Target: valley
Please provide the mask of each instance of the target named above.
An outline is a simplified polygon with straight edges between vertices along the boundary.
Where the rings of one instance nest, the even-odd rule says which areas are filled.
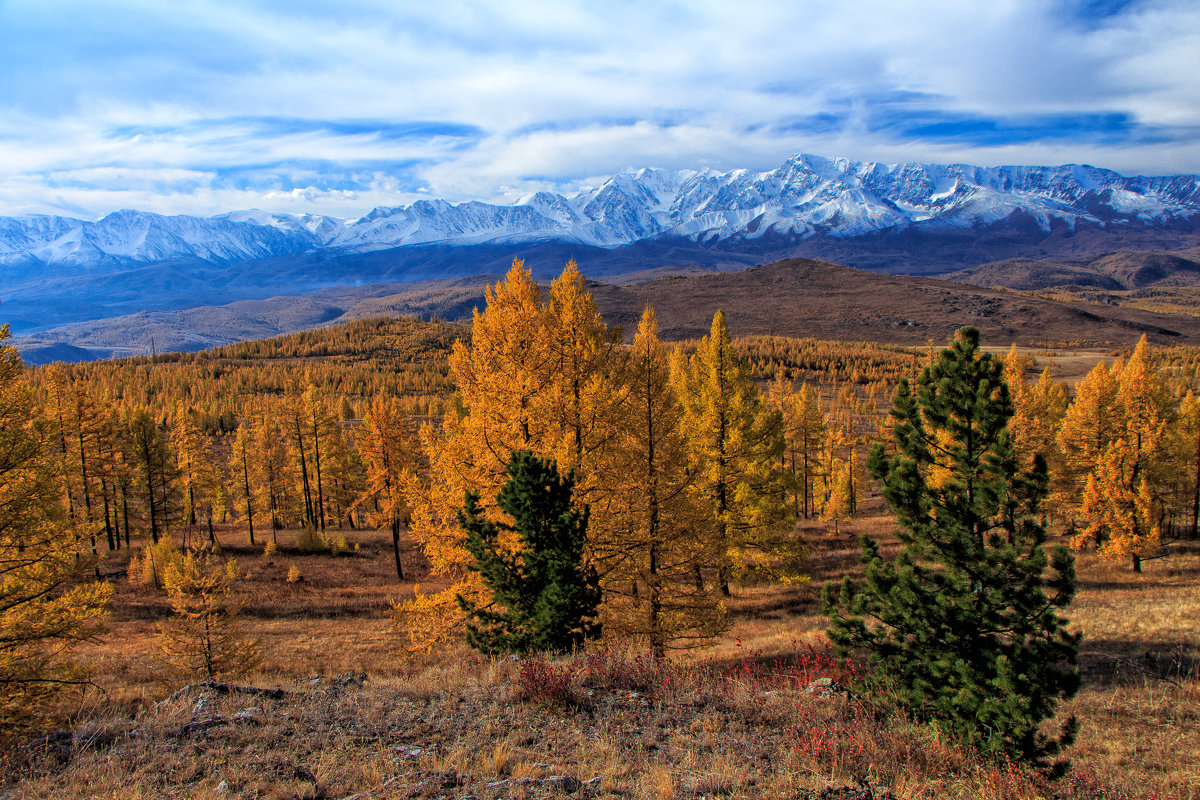
[[[664,334],[674,339],[696,338],[706,331],[711,308],[725,309],[732,330],[739,335],[783,335],[913,345],[944,341],[962,324],[988,326],[1000,341],[1027,346],[1117,347],[1145,333],[1155,343],[1200,344],[1200,319],[1179,306],[1138,306],[1089,302],[1089,295],[1019,292],[1029,286],[1018,269],[1004,265],[946,276],[955,280],[999,283],[996,275],[1009,275],[1013,288],[991,288],[946,280],[879,274],[806,259],[792,259],[732,271],[662,267],[665,277],[636,273],[591,280],[590,287],[602,314],[631,337],[642,309],[649,305],[657,309]],[[142,311],[132,315],[70,324],[18,339],[26,360],[33,363],[195,350],[381,315],[468,322],[474,309],[482,306],[485,287],[500,276],[488,274],[458,279],[326,288],[312,293],[177,310]],[[1029,262],[1024,269],[1035,270],[1040,262]],[[1179,255],[1180,264],[1194,263]],[[1190,291],[1185,284],[1173,291]]]

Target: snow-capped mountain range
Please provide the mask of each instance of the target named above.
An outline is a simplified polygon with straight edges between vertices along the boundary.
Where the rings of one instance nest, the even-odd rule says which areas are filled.
[[[699,242],[757,239],[772,234],[804,240],[816,236],[847,238],[884,230],[911,228],[953,230],[1000,223],[1019,213],[1047,231],[1055,224],[1105,226],[1115,222],[1159,226],[1200,216],[1200,176],[1129,177],[1091,166],[1028,167],[910,164],[889,165],[799,154],[768,172],[646,169],[619,174],[573,197],[541,191],[509,205],[421,200],[406,207],[378,207],[358,220],[249,211],[204,218],[119,210],[95,222],[56,216],[0,217],[0,265],[56,265],[81,267],[194,259],[220,264],[334,248],[357,251],[432,244],[466,245],[558,240],[608,248],[654,239],[686,239]]]

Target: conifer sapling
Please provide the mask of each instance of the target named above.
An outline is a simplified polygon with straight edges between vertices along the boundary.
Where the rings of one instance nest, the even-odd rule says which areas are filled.
[[[560,476],[554,461],[538,458],[528,451],[514,452],[507,468],[508,479],[497,496],[498,507],[512,519],[514,524],[496,523],[484,517],[477,492],[469,492],[458,520],[468,535],[465,546],[474,559],[470,568],[479,573],[492,594],[492,604],[477,606],[459,595],[458,604],[469,616],[467,642],[487,655],[509,652],[566,652],[599,635],[601,627],[595,616],[601,598],[597,573],[583,562],[589,513],[572,506],[574,475]],[[514,537],[520,541],[515,550],[509,545]]]

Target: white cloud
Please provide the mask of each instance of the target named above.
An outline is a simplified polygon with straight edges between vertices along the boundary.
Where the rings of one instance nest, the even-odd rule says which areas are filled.
[[[1200,8],[1186,0],[1140,2],[1106,19],[1087,19],[1070,0],[997,0],[984,4],[934,0],[919,5],[872,0],[825,4],[746,0],[735,7],[716,2],[439,2],[201,2],[183,6],[123,0],[102,5],[46,0],[0,3],[0,214],[73,207],[94,217],[119,206],[211,213],[248,205],[292,210],[309,201],[315,210],[354,216],[377,203],[396,205],[426,194],[456,200],[510,198],[535,188],[575,187],[589,177],[642,166],[767,169],[796,150],[879,160],[953,160],[984,164],[1090,162],[1130,173],[1200,172],[1200,84],[1193,79],[1200,45]],[[476,128],[476,134],[392,136],[388,127],[417,121]],[[376,132],[339,124],[377,120]],[[329,129],[287,121],[329,121]]]

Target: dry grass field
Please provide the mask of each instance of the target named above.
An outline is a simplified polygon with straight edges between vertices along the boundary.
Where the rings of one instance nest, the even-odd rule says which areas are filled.
[[[404,551],[409,580],[397,582],[388,539],[372,531],[345,532],[352,551],[336,556],[295,553],[289,531],[272,556],[239,544],[243,531],[218,531],[226,552],[240,561],[246,631],[261,640],[264,666],[242,684],[284,690],[276,697],[195,689],[179,694],[156,659],[155,626],[170,613],[165,595],[127,581],[123,556],[104,563],[117,588],[107,639],[80,654],[95,667],[95,687],[62,707],[73,737],[16,746],[6,754],[0,798],[240,798],[763,797],[863,800],[878,798],[1197,800],[1200,792],[1200,542],[1171,543],[1169,556],[1146,562],[1142,576],[1084,554],[1079,558],[1080,592],[1069,616],[1085,636],[1081,657],[1084,687],[1066,709],[1083,724],[1067,779],[1051,785],[1013,768],[979,762],[943,741],[934,730],[883,714],[866,698],[807,690],[815,677],[844,677],[825,654],[818,594],[821,583],[857,569],[855,538],[861,529],[887,540],[891,524],[874,496],[835,540],[814,520],[797,527],[811,545],[810,582],[801,585],[740,586],[729,604],[732,627],[715,645],[656,664],[619,641],[558,662],[483,659],[459,644],[430,658],[409,658],[387,615],[390,600],[406,597],[424,576],[415,550]],[[303,580],[286,581],[294,565]]]

